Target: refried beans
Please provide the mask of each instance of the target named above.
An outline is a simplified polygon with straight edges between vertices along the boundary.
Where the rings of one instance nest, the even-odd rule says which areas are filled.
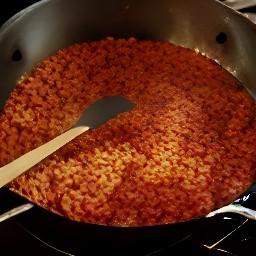
[[[193,50],[166,42],[139,40],[134,38],[126,39],[116,39],[108,37],[99,41],[87,42],[72,45],[43,60],[35,66],[31,72],[25,74],[17,84],[0,115],[0,167],[48,141],[72,127],[83,110],[94,101],[107,96],[122,95],[137,104],[134,109],[120,114],[98,128],[87,131],[67,144],[7,185],[11,190],[32,202],[55,213],[79,222],[118,226],[141,226],[183,222],[192,219],[201,217],[213,210],[231,202],[246,190],[255,181],[256,159],[256,104],[240,82],[218,64]]]

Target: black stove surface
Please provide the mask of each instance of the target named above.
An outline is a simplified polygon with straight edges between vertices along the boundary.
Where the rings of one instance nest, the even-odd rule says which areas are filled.
[[[164,256],[179,255],[212,256],[243,256],[254,255],[256,247],[256,221],[237,214],[231,213],[220,214],[210,218],[205,218],[199,222],[192,230],[182,236],[167,238],[161,241],[156,236],[156,242],[150,243],[146,246],[142,247],[139,245],[128,245],[118,248],[102,245],[100,241],[92,245],[85,236],[83,245],[76,246],[76,241],[61,238],[61,232],[65,232],[65,229],[72,233],[72,228],[65,226],[60,228],[64,230],[54,230],[50,227],[51,223],[58,229],[58,225],[55,225],[52,220],[44,222],[48,216],[36,218],[37,214],[42,215],[41,209],[35,205],[33,208],[15,217],[13,217],[0,223],[0,255],[6,256],[27,255],[45,256],[46,255],[58,256],[71,255],[79,256],[94,255],[113,255],[131,256]],[[9,190],[3,187],[0,191],[0,215],[13,207],[23,204],[26,200],[9,191]],[[251,194],[250,206],[256,205],[256,193]],[[46,229],[46,236],[41,229]],[[52,213],[48,213],[50,218]],[[88,234],[92,231],[88,229]]]
[[[223,256],[227,255],[238,256],[243,256],[254,255],[256,250],[256,221],[237,214],[228,213],[220,214],[214,217],[208,218],[198,224],[198,226],[190,232],[182,237],[177,237],[177,240],[168,242],[168,240],[162,243],[156,243],[147,248],[140,248],[139,252],[135,247],[130,254],[124,251],[120,251],[119,255],[157,256],[184,255]],[[111,249],[105,248],[100,249],[95,253],[91,252],[89,243],[88,250],[79,252],[78,254],[71,250],[66,249],[65,244],[61,244],[58,237],[54,237],[54,241],[45,239],[31,229],[26,227],[18,216],[17,216],[0,223],[0,255],[6,256],[23,255],[49,256],[78,255],[99,255],[108,254],[113,255]],[[9,0],[8,2],[2,0],[0,11],[0,25],[7,21],[13,15],[24,8],[38,1],[26,0],[13,1]],[[20,205],[26,201],[10,192],[6,192],[5,187],[0,190],[0,214],[1,214],[12,208]],[[250,206],[256,205],[256,195],[251,196]],[[31,211],[35,211],[37,207],[35,205],[32,209],[21,214],[25,217],[29,215]],[[248,201],[242,202],[247,207]],[[77,247],[75,252],[80,251]]]

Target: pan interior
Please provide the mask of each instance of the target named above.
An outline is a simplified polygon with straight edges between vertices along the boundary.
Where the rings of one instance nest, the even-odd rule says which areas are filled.
[[[191,6],[191,1],[187,0],[139,1],[132,1],[126,0],[116,1],[90,0],[86,1],[76,0],[49,0],[41,2],[26,9],[4,25],[0,31],[0,78],[1,82],[0,93],[0,108],[2,109],[4,104],[16,82],[23,74],[31,69],[35,63],[48,56],[60,49],[77,42],[98,40],[107,36],[128,38],[132,36],[143,39],[167,41],[193,49],[197,50],[217,62],[230,72],[245,85],[249,93],[256,99],[256,74],[254,70],[256,60],[254,52],[256,39],[256,27],[243,16],[220,4],[216,1],[198,0],[196,5]],[[42,225],[43,221],[36,218],[37,214],[31,211],[30,215],[19,216],[20,223],[30,223],[23,225],[29,230],[35,231],[36,236],[44,238],[46,242],[48,237],[52,237],[41,227],[33,224]],[[168,241],[177,242],[190,235],[189,229],[180,236],[173,232],[175,239],[166,235],[170,228],[164,227],[165,231],[161,230],[160,234],[165,234]],[[51,221],[55,217],[48,213],[44,213],[49,221],[63,227],[63,222],[58,219]],[[52,233],[51,235],[56,237],[61,233],[57,226],[58,234]],[[106,228],[106,234],[113,234],[110,230]],[[154,240],[159,234],[159,230],[154,234]],[[144,229],[141,234],[145,235],[148,231]],[[116,238],[111,237],[104,241],[109,241]],[[87,232],[87,238],[93,233]],[[84,244],[86,250],[89,244]],[[72,226],[68,230],[72,233]],[[149,246],[151,240],[146,241]],[[119,231],[113,233],[119,235]],[[137,233],[133,229],[132,234]],[[92,245],[97,247],[98,243]],[[74,227],[73,232],[77,232]]]
[[[125,0],[116,1],[92,0],[43,0],[21,11],[4,24],[0,31],[0,78],[1,82],[0,93],[0,109],[2,109],[6,100],[18,79],[38,62],[56,52],[60,49],[72,44],[87,41],[98,40],[110,36],[117,38],[124,38],[135,37],[139,39],[145,39],[167,41],[199,51],[217,62],[230,72],[245,85],[248,92],[256,99],[256,74],[254,70],[256,63],[254,56],[256,37],[256,25],[240,14],[223,5],[219,1],[199,0],[192,6],[190,0],[165,0],[157,1],[151,0],[147,1],[141,0],[137,1]]]

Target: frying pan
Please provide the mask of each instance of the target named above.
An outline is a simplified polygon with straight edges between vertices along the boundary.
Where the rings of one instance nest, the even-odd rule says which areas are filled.
[[[117,38],[128,38],[132,36],[141,39],[168,41],[175,44],[197,50],[220,64],[242,82],[251,96],[256,100],[256,73],[254,69],[256,65],[256,25],[239,13],[215,0],[199,0],[195,1],[187,0],[84,0],[42,0],[21,11],[8,20],[0,29],[0,109],[2,109],[5,102],[18,79],[36,63],[60,49],[72,44],[86,41],[97,40],[110,36]],[[108,252],[114,255],[135,255],[135,247],[137,255],[146,254],[156,245],[162,247],[168,240],[168,244],[177,242],[190,235],[192,230],[200,224],[211,220],[202,218],[189,221],[183,223],[145,227],[136,227],[128,228],[104,226],[92,224],[78,223],[57,215],[36,206],[31,210],[17,217],[17,221],[30,232],[47,243],[68,253],[78,255],[83,255],[91,249],[95,255]],[[10,193],[6,187],[6,194]]]

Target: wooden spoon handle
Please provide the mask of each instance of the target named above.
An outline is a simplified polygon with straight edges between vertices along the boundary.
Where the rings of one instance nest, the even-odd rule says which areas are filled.
[[[39,147],[23,155],[15,160],[4,166],[0,168],[0,188],[7,184],[20,175],[35,165],[48,156],[67,143],[76,137],[89,129],[89,127],[85,126],[81,126],[79,127],[73,128],[55,138]]]

